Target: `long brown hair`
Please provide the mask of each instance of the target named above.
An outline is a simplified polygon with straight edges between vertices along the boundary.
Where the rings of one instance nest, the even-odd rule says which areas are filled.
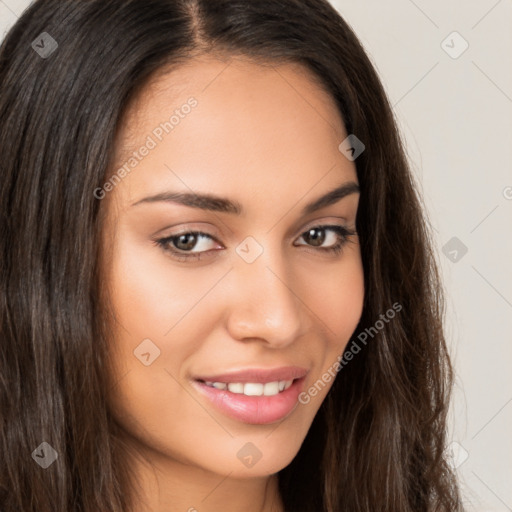
[[[335,100],[348,133],[356,135],[366,147],[355,163],[361,192],[357,221],[365,279],[365,300],[363,314],[352,339],[364,332],[373,334],[348,364],[342,366],[295,459],[279,473],[280,492],[287,512],[459,511],[461,503],[455,478],[444,459],[446,417],[452,374],[443,332],[444,302],[430,232],[420,197],[410,171],[390,105],[375,70],[351,28],[326,0],[36,0],[7,34],[0,51],[0,415],[0,445],[3,461],[0,477],[0,509],[4,512],[125,512],[132,509],[127,497],[132,476],[104,397],[114,384],[108,372],[108,321],[100,265],[103,204],[93,194],[107,179],[121,119],[131,101],[156,72],[210,51],[241,55],[266,63],[297,62],[310,69]],[[31,454],[46,441],[59,457],[43,470]],[[381,329],[374,328],[377,320],[395,303],[402,310]]]

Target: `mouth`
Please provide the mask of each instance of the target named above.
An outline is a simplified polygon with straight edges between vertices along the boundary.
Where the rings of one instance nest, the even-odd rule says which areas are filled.
[[[193,384],[200,393],[209,400],[212,405],[224,414],[241,422],[252,424],[267,424],[282,420],[289,415],[295,409],[307,372],[304,368],[296,367],[283,367],[269,370],[261,369],[250,369],[221,375],[197,377],[193,379]]]

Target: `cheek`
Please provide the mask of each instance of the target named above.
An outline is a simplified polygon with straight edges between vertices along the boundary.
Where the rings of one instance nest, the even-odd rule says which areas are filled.
[[[191,272],[170,262],[158,247],[152,246],[150,241],[142,243],[132,241],[128,235],[120,235],[113,253],[114,264],[110,274],[111,301],[116,321],[113,326],[115,343],[111,349],[113,356],[113,373],[123,384],[116,389],[124,410],[133,412],[136,417],[146,418],[148,424],[155,418],[154,399],[155,391],[167,403],[173,403],[173,394],[176,382],[172,378],[180,379],[183,362],[197,351],[210,326],[208,309],[201,307],[200,301],[215,275],[208,279],[200,272]],[[201,322],[197,322],[197,315],[201,316]]]
[[[127,235],[124,240],[120,240],[115,252],[115,264],[112,274],[112,302],[119,324],[136,338],[153,336],[161,340],[186,317],[194,314],[194,310],[205,294],[214,284],[221,272],[208,272],[207,267],[196,267],[193,271],[166,257],[160,248],[153,246],[151,241],[131,242]]]
[[[317,331],[323,331],[323,343],[319,343],[315,350],[315,368],[305,383],[304,390],[298,401],[313,413],[317,411],[333,384],[338,370],[340,357],[351,340],[362,314],[365,294],[364,275],[360,253],[359,246],[354,246],[340,261],[335,270],[333,267],[322,272],[317,272],[317,279],[315,285],[309,279],[307,287],[302,292],[317,321]]]
[[[323,307],[325,315],[328,320],[327,322],[331,329],[329,333],[334,336],[333,342],[339,346],[340,342],[344,345],[348,338],[353,332],[361,316],[363,307],[364,297],[364,280],[362,268],[356,264],[348,272],[344,273],[342,278],[337,282],[331,279],[331,283],[327,283],[323,290]]]
[[[129,237],[120,237],[114,252],[115,265],[110,276],[112,293],[111,300],[117,321],[115,328],[114,366],[112,370],[118,382],[109,399],[111,410],[125,430],[145,445],[179,460],[198,463],[202,455],[209,452],[208,439],[203,432],[216,426],[202,407],[184,389],[182,382],[182,369],[208,336],[214,315],[200,300],[218,279],[217,272],[204,273],[198,268],[192,272],[169,261],[157,248],[130,242]],[[194,443],[189,442],[183,432],[193,433]]]
[[[364,276],[359,245],[351,245],[340,258],[339,262],[333,265],[317,265],[315,269],[309,269],[309,276],[314,271],[315,279],[306,276],[302,278],[303,287],[301,292],[305,302],[310,308],[314,314],[318,328],[324,332],[328,352],[340,354],[348,342],[358,323],[362,313],[365,293]]]

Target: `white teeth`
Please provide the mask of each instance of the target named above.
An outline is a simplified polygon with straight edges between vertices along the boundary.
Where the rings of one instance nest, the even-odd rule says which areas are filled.
[[[248,396],[259,396],[263,395],[264,385],[265,384],[259,383],[245,383],[243,393]]]
[[[270,382],[265,384],[263,388],[263,395],[268,396],[273,396],[278,394],[279,392],[279,382],[275,381],[277,382]]]
[[[233,393],[242,394],[244,393],[244,384],[240,383],[229,383],[228,386],[228,390]]]
[[[286,381],[276,381],[265,383],[231,383],[213,382],[207,381],[205,384],[220,390],[227,390],[236,394],[244,394],[247,396],[273,396],[289,388],[292,384],[294,380],[290,380]]]

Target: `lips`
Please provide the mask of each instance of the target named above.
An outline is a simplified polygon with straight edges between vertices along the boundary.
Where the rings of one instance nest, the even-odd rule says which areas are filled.
[[[290,414],[297,404],[304,380],[308,372],[303,368],[294,366],[269,369],[250,369],[214,375],[210,374],[194,378],[193,384],[199,392],[223,413],[242,422],[254,424],[265,424],[281,420]]]

